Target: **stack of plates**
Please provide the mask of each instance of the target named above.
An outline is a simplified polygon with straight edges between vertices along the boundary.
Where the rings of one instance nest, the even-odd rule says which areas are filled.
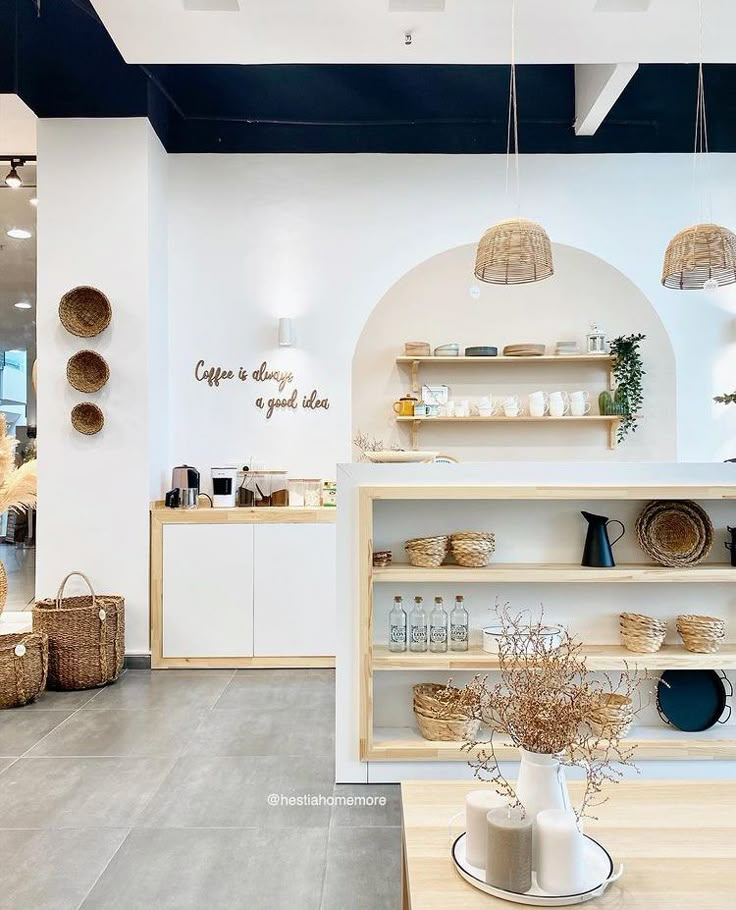
[[[456,357],[459,356],[460,350],[460,345],[457,343],[449,343],[436,347],[434,350],[434,355],[439,357],[443,356],[445,357],[452,356]]]
[[[712,523],[703,509],[695,502],[685,500],[681,501],[654,501],[645,506],[637,520],[636,529],[639,545],[646,554],[656,562],[671,567],[695,565],[705,559],[712,547],[714,534]]]
[[[523,344],[515,344],[504,346],[503,353],[504,356],[530,357],[535,356],[544,356],[547,347],[544,345],[529,343]]]
[[[558,341],[556,345],[556,355],[573,355],[581,353],[577,341],[572,341]]]
[[[465,356],[472,357],[470,356],[479,357],[495,357],[498,353],[497,347],[493,346],[472,346],[465,349]]]

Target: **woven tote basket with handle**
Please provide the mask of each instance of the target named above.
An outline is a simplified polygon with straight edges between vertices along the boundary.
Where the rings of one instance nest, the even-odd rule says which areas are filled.
[[[26,632],[25,633],[0,635],[0,709],[22,706],[32,701],[46,688],[48,664],[48,640],[45,634]]]
[[[124,655],[124,597],[116,595],[96,595],[87,576],[79,572],[71,572],[61,583],[56,598],[37,601],[33,609],[33,630],[47,634],[49,639],[49,658],[48,685],[50,689],[73,690],[100,687],[117,679],[123,669]],[[89,595],[64,597],[64,589],[69,579],[76,575],[82,577],[91,591]]]

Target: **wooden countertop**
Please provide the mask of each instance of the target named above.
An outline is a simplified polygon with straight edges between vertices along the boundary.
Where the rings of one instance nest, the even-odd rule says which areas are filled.
[[[279,523],[289,524],[308,523],[336,523],[336,507],[305,508],[290,507],[232,508],[221,508],[201,507],[194,509],[178,509],[166,508],[161,501],[151,503],[151,516],[157,521],[168,524],[211,524],[266,523],[270,524]]]
[[[604,896],[591,903],[590,907],[614,907],[618,910],[671,910],[682,907],[712,910],[733,910],[736,890],[736,821],[733,808],[736,804],[736,781],[707,780],[699,781],[624,781],[608,788],[609,801],[594,810],[599,820],[585,820],[585,831],[609,849],[616,866],[623,862],[623,878],[611,885]],[[506,910],[513,905],[478,891],[461,879],[453,867],[448,846],[448,820],[463,807],[465,792],[487,786],[477,782],[413,781],[401,783],[405,885],[404,907],[413,910]],[[581,784],[572,781],[570,789],[573,802],[579,797]]]

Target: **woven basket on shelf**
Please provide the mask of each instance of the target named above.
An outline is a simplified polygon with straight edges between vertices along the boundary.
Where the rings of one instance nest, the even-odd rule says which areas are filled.
[[[122,671],[124,658],[124,597],[117,595],[96,595],[87,576],[78,572],[71,572],[62,582],[55,598],[37,601],[33,609],[33,630],[48,634],[49,641],[49,663],[48,688],[65,690],[86,689],[102,686],[116,679]],[[90,595],[63,597],[66,582],[75,574],[83,578],[90,590]]]
[[[676,625],[684,646],[689,651],[699,653],[714,653],[718,651],[725,640],[725,624],[724,620],[714,617],[689,614],[684,614],[677,617]]]
[[[70,357],[67,366],[67,379],[71,386],[81,392],[90,393],[98,391],[107,383],[110,374],[109,367],[105,359],[95,351],[89,350],[81,350]]]
[[[476,719],[470,719],[464,716],[438,717],[427,715],[415,709],[414,713],[419,731],[424,739],[434,741],[459,741],[473,739],[477,734],[481,723]]]
[[[613,736],[623,737],[628,733],[633,723],[634,717],[633,704],[630,698],[616,693],[600,694],[598,706],[588,719],[588,724],[595,735],[602,738],[609,738]]]
[[[479,729],[480,721],[469,717],[460,704],[453,706],[453,700],[461,695],[461,690],[454,687],[433,683],[421,683],[413,686],[413,708],[420,734],[427,740],[457,741],[474,737]]]
[[[112,313],[112,308],[109,300],[104,293],[94,287],[86,286],[80,286],[72,289],[62,296],[59,307],[59,317],[62,324],[67,331],[78,337],[93,337],[101,333],[110,324]]]
[[[27,632],[15,634],[0,635],[0,708],[9,708],[22,706],[35,699],[46,687],[48,666],[48,640],[45,634]]]
[[[451,535],[450,544],[453,557],[459,565],[467,567],[483,567],[489,564],[495,549],[495,535],[490,532],[456,532]]]
[[[655,653],[661,648],[666,636],[667,627],[665,622],[642,614],[630,613],[625,612],[620,615],[620,633],[623,644],[630,651],[640,653]]]
[[[474,274],[478,280],[492,284],[512,285],[538,281],[551,276],[554,272],[550,239],[542,226],[526,219],[512,218],[493,225],[485,233],[478,244]]]
[[[0,614],[2,614],[7,600],[8,586],[6,570],[2,562],[0,560]]]
[[[662,284],[667,287],[678,289],[702,289],[708,280],[715,280],[719,287],[736,282],[736,235],[728,229],[718,225],[709,223],[694,225],[680,232],[670,241],[665,254],[662,273]]]
[[[683,567],[700,563],[708,556],[713,544],[713,526],[708,516],[697,503],[690,501],[655,501],[646,505],[637,518],[636,527],[637,539],[642,550],[657,563],[672,567]]]
[[[412,566],[425,567],[437,567],[441,565],[447,555],[449,538],[443,535],[429,538],[415,538],[407,541],[405,545],[409,562]]]
[[[98,406],[90,402],[83,402],[74,406],[71,413],[71,421],[73,428],[84,435],[94,435],[101,431],[104,425],[104,413]]]

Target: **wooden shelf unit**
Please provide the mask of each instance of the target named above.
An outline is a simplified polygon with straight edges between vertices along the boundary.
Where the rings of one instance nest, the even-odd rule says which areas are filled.
[[[383,500],[546,500],[550,501],[675,499],[730,500],[736,498],[736,485],[551,485],[488,485],[417,485],[363,486],[359,492],[359,562],[360,634],[359,753],[361,761],[467,761],[468,754],[459,743],[425,741],[414,728],[373,728],[374,673],[392,671],[455,671],[492,670],[498,667],[496,657],[477,648],[465,653],[430,654],[391,654],[385,646],[374,644],[373,584],[385,582],[481,583],[506,582],[583,582],[592,584],[616,582],[657,582],[736,583],[736,569],[720,563],[679,569],[648,565],[622,566],[604,570],[562,565],[492,565],[484,569],[444,566],[432,570],[399,564],[380,569],[372,567],[373,517],[374,503]],[[637,758],[644,760],[736,760],[736,731],[722,725],[695,735],[664,726],[635,728],[630,738],[637,746]],[[736,644],[729,644],[714,654],[694,654],[677,645],[664,646],[658,653],[638,655],[619,646],[587,645],[586,650],[589,670],[616,670],[626,664],[653,671],[680,668],[736,669]],[[519,755],[512,745],[499,745],[496,750],[499,759],[515,760]]]
[[[723,646],[717,653],[696,653],[688,651],[681,645],[665,645],[657,652],[652,654],[631,652],[620,645],[586,645],[583,650],[589,671],[619,670],[627,666],[632,669],[659,671],[670,669],[736,669],[736,643]],[[491,671],[499,669],[498,656],[473,646],[466,652],[430,653],[390,652],[387,646],[374,644],[371,660],[373,671],[447,671],[456,672]]]
[[[433,583],[437,584],[498,583],[684,583],[709,583],[724,584],[736,582],[736,569],[728,564],[706,564],[688,567],[668,567],[653,565],[621,564],[611,568],[594,568],[571,564],[548,564],[493,563],[485,568],[471,568],[454,565],[445,565],[435,568],[416,567],[406,564],[393,564],[382,568],[372,567],[374,583]]]

